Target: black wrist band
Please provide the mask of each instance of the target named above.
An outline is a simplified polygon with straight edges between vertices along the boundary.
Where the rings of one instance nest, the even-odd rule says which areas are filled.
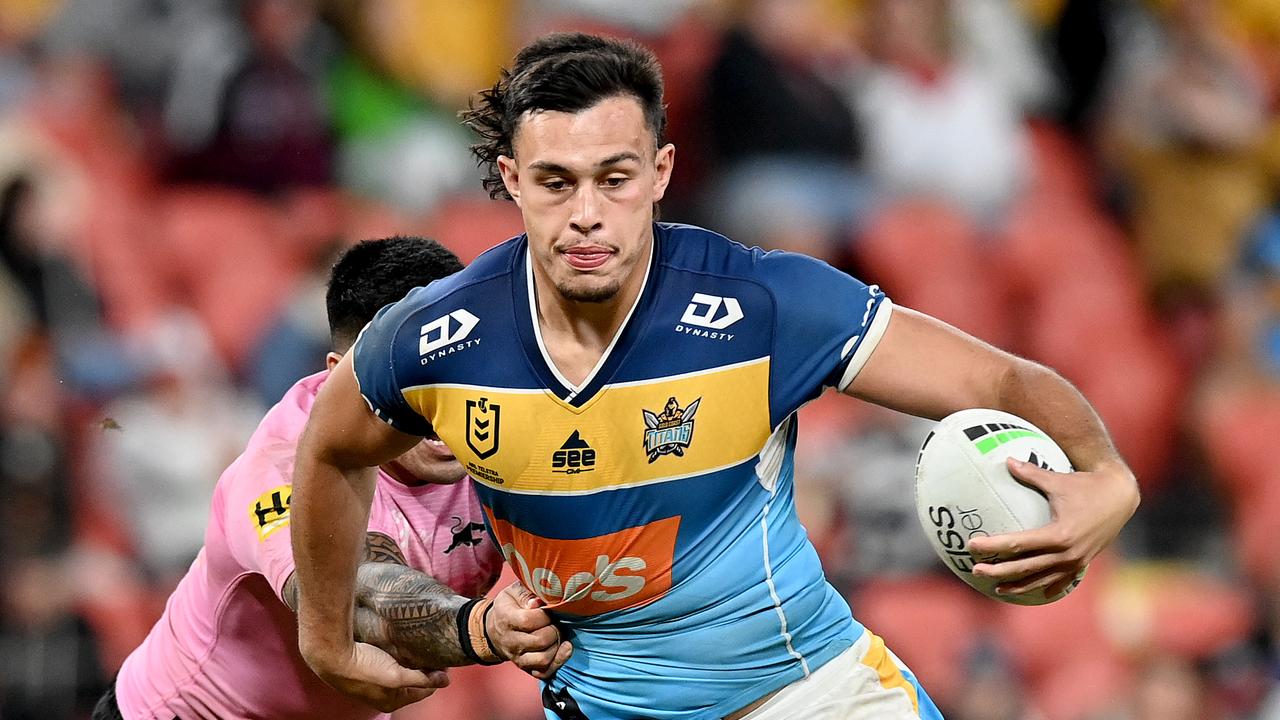
[[[460,607],[456,617],[459,645],[464,655],[469,659],[477,664],[484,665],[495,665],[504,662],[500,659],[494,661],[487,661],[481,658],[473,647],[468,626],[472,609],[479,603],[483,602],[485,598],[481,597],[469,600]],[[488,637],[486,629],[484,634]]]
[[[477,664],[482,662],[472,646],[468,629],[469,617],[472,609],[482,598],[475,598],[464,603],[459,609],[456,616],[456,621],[459,645],[464,655]]]
[[[488,632],[487,623],[487,616],[494,606],[491,602],[484,610],[484,614],[482,618],[481,625],[485,640],[496,656],[497,653],[496,646]]]

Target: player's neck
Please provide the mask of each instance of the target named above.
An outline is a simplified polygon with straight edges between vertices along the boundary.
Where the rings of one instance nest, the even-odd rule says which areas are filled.
[[[581,302],[566,298],[545,278],[535,271],[534,276],[537,304],[537,317],[543,342],[550,357],[561,374],[573,384],[580,385],[592,371],[626,321],[642,290],[649,263],[647,258],[636,269],[612,298],[601,302]]]
[[[398,483],[408,487],[420,487],[428,484],[428,481],[417,477],[405,469],[394,462],[391,462],[380,466],[380,470],[385,473]]]

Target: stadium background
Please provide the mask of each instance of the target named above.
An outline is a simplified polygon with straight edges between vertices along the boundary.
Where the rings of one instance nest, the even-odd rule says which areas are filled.
[[[400,232],[435,235],[467,260],[520,228],[515,208],[486,200],[455,114],[524,40],[549,29],[593,29],[638,39],[654,48],[665,65],[677,169],[663,217],[709,225],[748,243],[805,250],[883,286],[892,297],[1059,369],[1095,402],[1140,479],[1145,500],[1135,520],[1071,598],[1043,609],[1014,608],[985,600],[943,571],[923,542],[911,505],[912,462],[927,423],[845,401],[819,401],[804,409],[798,485],[806,527],[859,618],[886,637],[956,720],[1142,720],[1280,718],[1280,3],[1275,0],[403,0],[1,0],[0,17],[0,718],[81,718],[159,613],[165,596],[200,546],[211,487],[265,409],[296,377],[320,368],[326,343],[321,283],[336,250],[356,239]],[[453,686],[398,718],[541,718],[532,681],[510,668],[456,670]]]

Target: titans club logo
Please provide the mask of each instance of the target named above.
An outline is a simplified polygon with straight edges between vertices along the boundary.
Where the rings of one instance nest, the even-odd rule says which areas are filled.
[[[499,405],[491,403],[484,396],[477,400],[468,400],[466,406],[467,444],[480,460],[487,459],[498,451],[501,413]]]
[[[685,449],[689,447],[694,429],[694,417],[699,406],[701,398],[696,399],[682,409],[674,396],[669,398],[663,410],[658,413],[642,409],[645,424],[644,447],[650,463],[654,462],[661,456],[671,454],[682,458]]]

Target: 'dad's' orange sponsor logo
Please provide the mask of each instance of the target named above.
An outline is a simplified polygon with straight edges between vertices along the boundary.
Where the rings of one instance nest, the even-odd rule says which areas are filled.
[[[592,538],[566,540],[540,537],[490,515],[491,524],[506,560],[524,584],[553,609],[576,615],[592,615],[639,606],[661,597],[670,589],[675,544],[680,518],[674,517]]]

